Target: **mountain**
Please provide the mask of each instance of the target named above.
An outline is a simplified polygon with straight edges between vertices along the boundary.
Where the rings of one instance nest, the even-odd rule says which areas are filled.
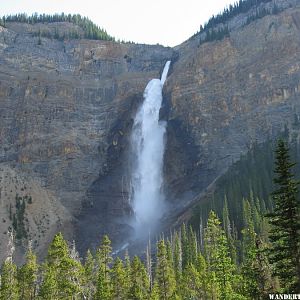
[[[300,112],[299,96],[300,90],[300,66],[298,56],[300,52],[300,6],[297,0],[276,0],[276,11],[273,1],[260,1],[258,5],[232,16],[195,35],[177,47],[168,48],[158,45],[142,45],[104,40],[83,39],[84,33],[78,24],[70,22],[6,22],[4,27],[0,27],[0,135],[1,139],[0,158],[0,208],[0,260],[5,256],[9,227],[17,231],[17,256],[20,261],[28,240],[32,239],[34,250],[42,257],[55,232],[62,230],[69,240],[75,239],[81,251],[98,246],[102,233],[109,233],[116,246],[124,243],[132,230],[127,221],[131,213],[128,196],[130,192],[129,155],[129,140],[134,116],[143,98],[143,91],[148,81],[159,76],[167,59],[173,61],[164,89],[164,102],[160,117],[168,121],[164,173],[166,182],[165,189],[169,205],[169,213],[163,224],[167,228],[190,218],[190,208],[202,201],[214,187],[216,180],[257,143],[276,138],[285,127],[290,127]],[[227,33],[205,41],[206,37],[225,30]]]

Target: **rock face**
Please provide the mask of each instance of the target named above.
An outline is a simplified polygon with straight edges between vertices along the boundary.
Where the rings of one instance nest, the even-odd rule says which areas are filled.
[[[42,253],[56,230],[63,230],[69,239],[75,238],[75,231],[80,237],[81,231],[76,225],[77,216],[84,222],[85,216],[81,217],[82,207],[98,207],[93,225],[103,224],[103,217],[110,218],[124,213],[119,199],[123,199],[118,189],[119,175],[120,156],[123,151],[134,114],[142,98],[143,91],[149,79],[159,76],[166,60],[173,56],[174,50],[160,46],[121,44],[111,42],[83,40],[60,41],[43,38],[40,46],[37,38],[30,33],[38,30],[38,25],[8,24],[7,28],[0,27],[0,104],[0,135],[1,139],[0,158],[2,170],[8,170],[8,175],[3,171],[3,177],[8,179],[1,181],[1,224],[0,251],[2,258],[6,250],[7,231],[12,225],[9,215],[10,206],[14,214],[16,210],[15,196],[27,185],[26,193],[32,197],[33,204],[27,206],[25,218],[34,218],[33,224],[24,224],[34,245],[39,245],[37,251]],[[48,214],[52,221],[44,229],[44,241],[39,236],[36,224],[43,223],[44,214]],[[35,204],[42,208],[43,214],[37,209],[30,210]],[[7,191],[7,180],[13,186]],[[52,203],[44,194],[51,194]],[[34,194],[29,188],[36,186]],[[102,194],[97,189],[105,189]],[[103,230],[98,233],[98,241]],[[24,178],[24,184],[18,177]],[[66,25],[56,24],[61,27]]]
[[[183,199],[181,191],[183,186],[190,188],[183,190],[195,192],[186,200],[194,199],[191,196],[196,195],[210,184],[244,153],[246,153],[254,142],[261,142],[268,137],[275,137],[285,125],[289,126],[300,114],[300,66],[297,58],[300,50],[299,26],[300,18],[300,9],[299,4],[276,15],[270,15],[232,31],[230,37],[218,42],[207,43],[197,47],[197,37],[181,45],[176,49],[179,53],[179,58],[173,65],[172,73],[167,80],[165,93],[167,101],[168,126],[169,130],[168,146],[166,160],[166,175],[169,179],[170,193],[170,199]],[[187,162],[180,165],[181,159]]]
[[[128,197],[130,186],[128,172],[129,144],[128,140],[136,110],[141,101],[144,88],[150,79],[159,77],[166,60],[173,60],[164,91],[164,106],[160,116],[168,121],[167,144],[165,159],[166,189],[170,205],[168,224],[184,211],[186,206],[198,200],[208,186],[257,141],[263,141],[269,136],[275,136],[285,125],[289,125],[300,112],[299,94],[300,90],[300,8],[296,1],[282,1],[286,7],[280,14],[263,17],[243,27],[247,15],[231,20],[232,28],[229,38],[199,46],[198,35],[173,49],[160,46],[135,45],[101,41],[81,40],[60,41],[53,39],[42,38],[40,46],[33,32],[39,32],[39,24],[34,25],[9,23],[6,28],[0,27],[0,166],[1,170],[0,193],[0,260],[5,257],[8,229],[13,226],[19,233],[24,226],[28,235],[19,242],[17,256],[21,261],[27,239],[32,239],[35,249],[42,256],[54,233],[62,229],[69,240],[75,239],[82,253],[88,247],[96,247],[103,233],[108,233],[117,244],[125,240],[131,230],[126,221],[131,212]],[[15,201],[21,197],[25,205],[24,219],[14,222],[14,217],[21,215]],[[59,23],[60,31],[74,25]]]

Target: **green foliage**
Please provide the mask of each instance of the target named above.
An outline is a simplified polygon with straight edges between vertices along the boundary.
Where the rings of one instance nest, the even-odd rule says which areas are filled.
[[[204,39],[202,41],[201,39],[201,44],[207,42],[216,41],[224,39],[225,37],[229,37],[230,35],[230,33],[228,27],[223,27],[225,28],[214,29],[212,28],[206,31],[206,35]]]
[[[83,292],[84,270],[80,262],[70,256],[70,252],[68,246],[61,233],[58,233],[54,238],[48,250],[48,253],[43,273],[43,280],[40,291],[40,297],[48,299],[65,299],[72,296],[78,298]]]
[[[231,4],[220,13],[215,16],[212,16],[204,26],[200,25],[200,30],[191,37],[193,38],[200,34],[205,33],[204,38],[202,37],[199,43],[199,45],[204,43],[218,40],[222,40],[224,37],[228,37],[230,34],[230,32],[226,23],[236,16],[243,13],[248,13],[251,9],[255,8],[255,11],[247,18],[246,25],[253,21],[257,19],[261,18],[269,14],[276,14],[280,12],[280,10],[276,4],[276,3],[272,4],[272,9],[268,10],[263,7],[260,7],[261,4],[270,2],[273,0],[240,0],[232,5]]]
[[[18,300],[19,298],[18,289],[17,272],[17,268],[15,264],[13,263],[11,259],[7,259],[3,264],[1,270],[1,276],[0,295],[0,299],[3,300]]]
[[[12,218],[12,225],[14,230],[16,234],[16,239],[19,240],[24,239],[22,238],[27,238],[27,232],[26,227],[24,221],[25,215],[26,203],[31,205],[32,201],[32,200],[31,196],[23,196],[23,197],[16,194],[15,201],[16,199],[15,209],[15,213],[12,213],[12,208],[10,205],[10,212],[9,210],[10,218],[11,220]]]
[[[137,300],[143,300],[148,298],[149,293],[150,289],[150,285],[148,275],[145,267],[141,261],[139,257],[135,256],[131,264],[131,276],[130,280],[131,282],[128,299]]]
[[[177,232],[175,232],[174,239],[174,244],[173,249],[174,247],[173,260],[173,267],[174,269],[176,282],[180,282],[181,277],[182,273],[182,259],[181,244],[179,236]]]
[[[98,274],[97,279],[95,299],[104,300],[112,299],[112,293],[111,272],[110,266],[112,262],[112,258],[111,253],[112,252],[111,243],[107,235],[104,235],[102,241],[99,251],[98,250],[97,254]]]
[[[171,262],[170,259],[167,254],[167,249],[164,240],[160,240],[158,243],[157,248],[157,255],[156,272],[155,276],[159,289],[159,293],[160,299],[166,300],[169,299],[173,299],[175,295],[176,285],[174,270]]]
[[[39,40],[38,44],[40,45],[41,42],[40,37],[42,36],[47,37],[53,37],[57,39],[74,38],[84,38],[98,40],[103,40],[114,41],[114,38],[107,33],[106,31],[95,24],[87,17],[83,17],[78,14],[70,15],[72,14],[56,14],[52,15],[42,14],[39,15],[36,13],[30,16],[23,14],[10,15],[2,18],[0,24],[4,25],[10,22],[18,22],[31,24],[44,23],[48,23],[67,22],[72,23],[79,26],[83,31],[83,36],[80,36],[78,32],[72,31],[63,36],[59,35],[57,28],[52,36],[52,35],[48,33],[39,31]]]
[[[34,299],[36,296],[37,288],[38,270],[38,266],[35,255],[30,246],[30,248],[27,253],[26,257],[26,261],[24,265],[19,269],[18,274],[18,278],[19,294],[21,298],[21,299],[28,300]]]
[[[270,211],[264,201],[257,197],[251,188],[247,198],[240,198],[240,220],[241,224],[238,230],[234,224],[231,201],[238,203],[238,199],[222,197],[222,205],[219,209],[222,215],[223,225],[213,210],[209,212],[206,225],[199,227],[199,235],[190,226],[182,225],[179,231],[171,234],[171,238],[162,239],[157,242],[157,253],[153,260],[155,264],[154,273],[151,267],[152,260],[150,246],[147,247],[147,265],[136,255],[131,262],[127,252],[123,261],[119,256],[113,259],[111,243],[108,237],[104,236],[95,256],[88,250],[84,265],[80,262],[74,245],[70,248],[60,233],[55,236],[48,250],[48,257],[40,270],[37,265],[35,256],[31,250],[27,254],[26,263],[17,270],[12,261],[13,246],[11,245],[9,258],[4,262],[1,272],[0,299],[99,299],[104,300],[123,299],[138,300],[151,299],[155,300],[168,299],[176,300],[191,299],[239,300],[266,299],[271,292],[298,292],[299,266],[299,199],[297,193],[297,183],[290,168],[295,167],[290,161],[286,144],[281,141],[278,145],[276,156],[275,180],[276,188],[272,195],[275,205],[269,202],[271,209],[274,205],[274,210],[269,214],[270,228],[263,215]],[[298,152],[297,146],[293,151]]]
[[[112,270],[112,275],[113,295],[113,299],[120,299],[118,300],[124,299],[124,300],[128,298],[129,286],[129,284],[126,277],[126,272],[122,261],[120,258],[116,258]]]
[[[229,299],[229,296],[233,294],[232,284],[235,278],[234,277],[235,267],[231,260],[229,253],[229,249],[227,240],[224,231],[220,225],[221,223],[214,212],[211,210],[207,224],[207,227],[205,231],[205,253],[207,261],[208,270],[214,274],[215,274],[216,278],[212,283],[217,286],[216,289],[221,291],[225,299]]]
[[[291,162],[289,154],[289,148],[283,140],[279,140],[276,151],[275,176],[274,181],[276,188],[272,194],[275,205],[273,212],[269,214],[269,222],[271,226],[270,235],[271,247],[269,253],[270,262],[274,265],[275,274],[279,276],[283,290],[290,293],[300,291],[300,203],[298,195],[298,186],[299,182],[295,181],[292,169],[295,164]]]
[[[228,169],[226,173],[217,180],[216,184],[216,188],[211,198],[206,201],[202,202],[194,209],[191,223],[194,229],[199,228],[199,220],[206,222],[210,210],[214,210],[217,214],[221,216],[225,225],[223,217],[224,197],[226,197],[226,203],[228,212],[228,216],[231,221],[230,225],[232,237],[237,233],[239,238],[241,238],[241,231],[244,227],[243,214],[243,205],[241,199],[248,199],[255,203],[258,213],[262,211],[271,211],[273,207],[273,202],[270,195],[274,187],[272,179],[273,176],[272,171],[275,158],[273,153],[274,149],[274,141],[268,140],[261,144],[254,144],[247,154],[243,156]],[[261,227],[261,230],[266,230],[266,221],[262,221],[261,215],[260,217],[261,221],[256,222],[255,226]],[[294,156],[300,159],[300,154],[299,147],[296,147],[297,143],[293,144],[294,152]],[[300,175],[300,167],[298,171]]]
[[[95,268],[95,260],[90,250],[88,250],[86,256],[84,266],[84,295],[85,295],[87,299],[92,299],[93,295],[95,294],[96,288]]]

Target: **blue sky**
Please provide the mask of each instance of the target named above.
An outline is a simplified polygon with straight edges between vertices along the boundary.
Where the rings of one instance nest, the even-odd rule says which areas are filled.
[[[21,12],[25,12],[31,14],[35,12],[42,13],[79,13],[90,18],[93,22],[106,29],[108,33],[118,38],[128,41],[151,44],[159,43],[166,46],[174,46],[179,44],[188,38],[198,30],[201,24],[205,22],[213,15],[223,10],[227,6],[236,1],[228,0],[211,0],[207,1],[195,0],[154,0],[150,1],[142,0],[80,0],[0,0],[0,15],[13,14]]]

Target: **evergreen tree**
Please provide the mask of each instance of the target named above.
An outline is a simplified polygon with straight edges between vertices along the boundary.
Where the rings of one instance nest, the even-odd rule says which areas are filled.
[[[242,274],[244,281],[244,294],[249,296],[254,298],[252,299],[260,299],[260,295],[258,285],[260,277],[257,271],[256,264],[257,253],[256,244],[256,234],[254,230],[254,226],[253,221],[251,217],[251,213],[250,204],[248,200],[243,200],[244,222],[245,226],[242,230],[242,265],[241,270],[242,268]]]
[[[97,254],[98,266],[98,274],[96,290],[96,297],[95,299],[103,300],[107,300],[112,299],[112,292],[111,275],[111,271],[110,266],[112,262],[111,252],[112,250],[111,246],[111,242],[106,234],[105,236],[104,234],[100,248]]]
[[[128,254],[128,252],[126,249],[125,258],[124,266],[125,272],[125,294],[128,295],[129,295],[129,293],[131,285],[131,265],[130,258]]]
[[[232,234],[231,222],[230,222],[228,205],[227,201],[227,197],[226,194],[224,198],[223,213],[223,227],[226,237],[228,241],[229,248],[230,254],[231,257],[233,262],[236,263],[237,261],[237,255],[236,250],[235,241]]]
[[[278,280],[272,276],[272,272],[271,267],[266,254],[266,249],[267,245],[258,237],[255,243],[256,244],[255,255],[254,261],[252,265],[252,271],[249,271],[255,276],[258,293],[258,298],[265,299],[267,298],[269,293],[274,293],[278,288]]]
[[[70,256],[69,248],[61,233],[55,234],[55,236],[49,248],[46,262],[44,266],[44,274],[40,292],[40,297],[48,299],[65,299],[69,297],[73,297],[73,299],[77,299],[83,294],[83,280],[84,272],[80,262]]]
[[[88,250],[86,256],[84,267],[84,273],[85,277],[84,282],[84,294],[87,300],[88,299],[93,299],[93,295],[95,294],[96,279],[95,272],[95,260],[93,256],[90,251],[91,250]]]
[[[188,263],[191,264],[195,265],[197,260],[198,250],[198,245],[196,233],[193,231],[192,226],[189,226],[188,242],[189,244],[189,259]]]
[[[210,295],[209,290],[208,292],[207,287],[208,272],[206,268],[206,263],[204,257],[199,253],[196,261],[196,265],[190,264],[184,271],[183,277],[182,281],[180,285],[180,294],[183,299],[208,299]]]
[[[18,300],[19,298],[18,289],[17,272],[17,268],[15,264],[13,263],[12,259],[8,258],[4,262],[1,269],[1,278],[0,295],[0,299],[3,300]]]
[[[174,240],[174,253],[173,257],[174,265],[174,269],[176,282],[180,282],[182,270],[182,258],[181,245],[178,233],[176,232],[175,231]]]
[[[127,291],[127,287],[126,276],[124,266],[122,261],[118,256],[115,261],[112,269],[112,273],[111,278],[112,276],[113,295],[113,299],[119,300],[124,299],[124,300],[128,299]]]
[[[139,257],[135,256],[133,259],[131,266],[131,284],[129,292],[129,298],[127,299],[137,300],[141,300],[148,299],[150,290],[150,285],[148,275],[145,267],[141,261]]]
[[[298,183],[294,179],[292,168],[295,164],[291,162],[289,154],[289,149],[283,140],[279,140],[276,151],[275,176],[274,181],[276,188],[272,195],[275,205],[274,212],[269,215],[269,220],[271,227],[270,236],[271,246],[269,254],[269,258],[275,269],[275,275],[279,275],[283,290],[289,293],[300,291],[300,203],[298,197]]]
[[[37,290],[38,265],[36,259],[36,257],[32,250],[30,246],[26,256],[26,261],[24,265],[19,269],[18,281],[19,287],[19,294],[21,299],[28,300],[35,299]]]
[[[44,263],[43,268],[43,279],[40,287],[39,296],[42,299],[53,300],[57,299],[58,289],[58,284],[56,276],[56,271],[54,267],[50,265]]]
[[[181,227],[181,231],[180,232],[181,236],[181,240],[182,258],[182,269],[183,271],[188,264],[190,260],[190,251],[188,237],[186,226],[184,223],[183,223]]]
[[[201,286],[200,276],[198,271],[193,264],[189,264],[189,265],[184,271],[183,275],[183,279],[180,285],[180,295],[181,295],[183,299],[201,299],[202,295]]]
[[[205,231],[205,252],[207,260],[208,269],[211,273],[211,279],[212,283],[211,286],[212,290],[221,291],[223,299],[234,299],[239,297],[240,295],[234,293],[233,289],[233,285],[235,284],[236,277],[234,273],[236,271],[235,267],[230,258],[228,245],[226,237],[224,232],[220,225],[220,222],[215,213],[211,210]],[[216,288],[215,283],[218,283]]]
[[[160,300],[159,295],[159,288],[157,282],[154,282],[150,295],[150,300]]]
[[[15,248],[14,239],[15,235],[13,230],[12,230],[8,232],[9,238],[7,248],[7,257],[3,263],[1,268],[0,287],[0,300],[8,300],[6,299],[13,300],[18,299],[19,296],[18,291],[17,268],[13,261],[13,256]]]
[[[155,278],[157,282],[159,290],[160,299],[166,300],[169,299],[173,299],[175,295],[176,288],[176,284],[174,272],[173,267],[169,260],[168,261],[167,252],[164,240],[160,240],[157,245],[157,257],[156,274]]]

